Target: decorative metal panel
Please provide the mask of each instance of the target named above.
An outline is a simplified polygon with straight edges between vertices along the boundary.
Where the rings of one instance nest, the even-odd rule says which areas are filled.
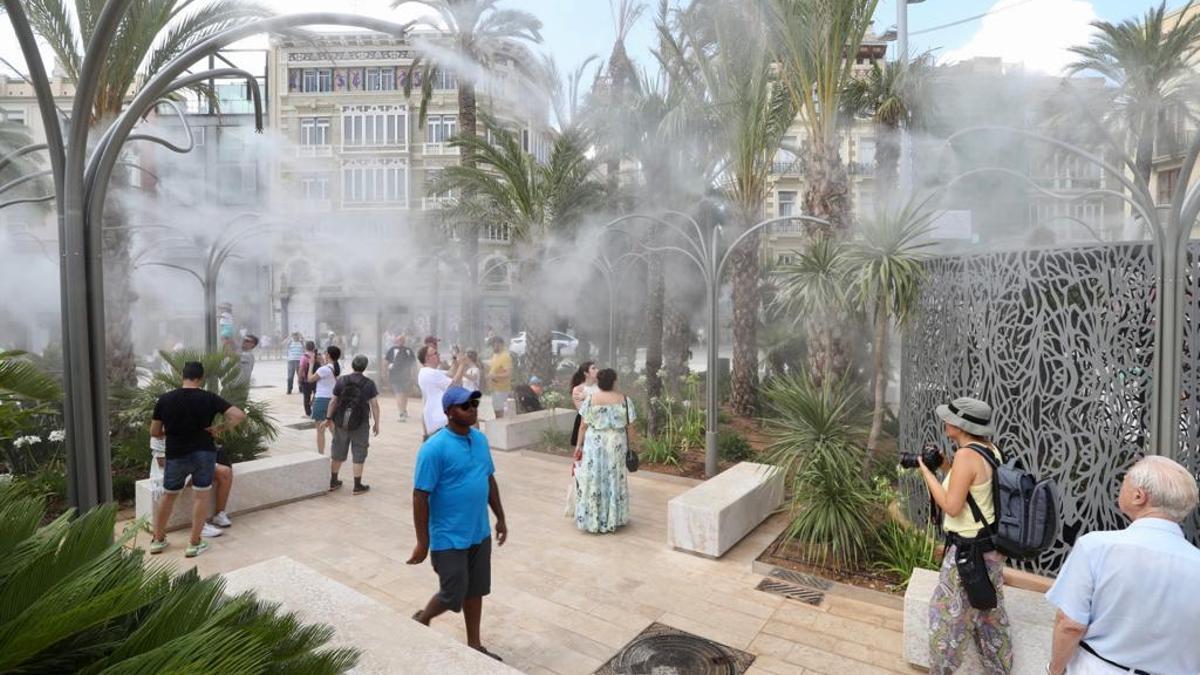
[[[1121,475],[1146,444],[1149,416],[1150,372],[1154,339],[1153,249],[1141,243],[942,257],[928,263],[929,276],[914,320],[905,333],[902,372],[901,447],[916,450],[925,442],[945,442],[941,424],[932,413],[937,404],[962,395],[977,396],[993,406],[999,447],[1041,477],[1055,477],[1062,491],[1062,529],[1055,545],[1038,559],[1019,564],[1029,570],[1056,573],[1077,536],[1090,530],[1119,528],[1126,522],[1115,504]],[[905,485],[917,515],[927,501],[923,484],[910,478]],[[1189,439],[1200,435],[1200,414],[1192,396],[1189,401]],[[1193,368],[1186,379],[1193,392],[1198,390]]]

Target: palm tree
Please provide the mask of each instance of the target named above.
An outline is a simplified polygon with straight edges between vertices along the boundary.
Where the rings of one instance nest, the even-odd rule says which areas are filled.
[[[214,34],[268,15],[267,9],[245,0],[216,0],[199,4],[191,0],[132,0],[112,37],[118,47],[109,51],[87,124],[99,130],[114,120],[122,110],[126,100],[173,59]],[[131,257],[132,230],[123,226],[124,216],[116,200],[111,200],[105,211],[103,252],[106,305],[106,341],[110,356],[107,367],[110,384],[136,384],[131,308],[137,297],[132,288]],[[100,3],[80,1],[72,4],[61,0],[27,0],[25,8],[33,29],[53,51],[59,64],[70,80],[77,80],[85,51],[85,43],[94,32]],[[196,90],[211,94],[202,84]]]
[[[865,78],[852,78],[845,84],[841,104],[848,117],[866,116],[873,121],[877,130],[875,155],[877,191],[884,197],[880,201],[887,202],[898,186],[898,171],[900,156],[900,129],[919,127],[924,112],[922,106],[928,105],[925,88],[932,72],[929,56],[922,56],[910,62],[898,61],[885,64],[873,63],[870,73]]]
[[[550,318],[543,309],[544,285],[539,278],[540,265],[549,255],[554,235],[569,235],[585,214],[602,202],[603,186],[594,179],[596,164],[587,155],[587,145],[578,131],[570,130],[555,137],[548,162],[543,164],[524,151],[515,136],[485,115],[483,124],[495,141],[494,145],[477,136],[459,136],[450,142],[454,147],[469,148],[476,158],[475,164],[449,167],[443,171],[435,187],[439,191],[457,189],[473,197],[464,200],[456,208],[464,216],[508,227],[518,265],[517,284],[525,294],[526,354],[531,372],[549,381],[553,373]]]
[[[49,402],[58,400],[62,394],[62,385],[52,376],[26,357],[25,352],[14,350],[0,350],[0,402],[7,398],[19,397],[39,402]]]
[[[926,271],[922,262],[929,257],[927,250],[931,243],[923,240],[929,232],[935,213],[927,208],[929,198],[919,201],[914,199],[897,209],[881,208],[873,218],[861,224],[858,237],[851,245],[847,256],[855,303],[870,314],[873,331],[872,351],[874,359],[873,410],[871,427],[867,440],[866,470],[868,472],[881,435],[886,392],[888,383],[887,354],[888,331],[893,322],[903,328],[915,310]]]
[[[776,281],[777,291],[774,301],[776,313],[793,317],[793,321],[804,328],[808,335],[808,360],[811,377],[816,384],[823,385],[826,380],[836,380],[846,376],[850,366],[850,360],[846,348],[848,325],[844,316],[853,313],[854,305],[850,291],[850,277],[849,246],[844,240],[832,237],[818,237],[810,240],[805,248],[794,252],[794,260],[779,269]]]
[[[422,5],[434,11],[437,16],[416,21],[416,25],[432,30],[445,44],[439,46],[452,51],[455,58],[466,60],[471,66],[482,70],[489,68],[502,53],[521,43],[540,43],[542,22],[526,11],[499,8],[500,0],[393,0],[392,7],[396,9],[411,5]],[[474,138],[478,131],[478,113],[476,84],[473,74],[465,70],[456,73],[459,135]],[[424,126],[429,102],[433,95],[433,82],[439,70],[449,67],[435,53],[414,60],[405,87],[405,94],[410,96],[413,81],[412,72],[418,69],[422,71],[419,113],[420,124]],[[479,319],[478,298],[478,268],[472,263],[461,309],[465,344],[476,345]],[[476,260],[478,252],[478,232],[469,226],[463,237],[463,259]],[[460,165],[472,168],[476,164],[474,147],[464,146],[461,150]]]
[[[1188,108],[1197,98],[1197,79],[1191,65],[1200,50],[1200,13],[1190,13],[1193,1],[1181,9],[1173,22],[1167,21],[1166,0],[1156,8],[1148,9],[1141,20],[1127,19],[1117,24],[1105,21],[1092,22],[1096,32],[1088,44],[1070,48],[1080,58],[1068,67],[1068,73],[1073,74],[1083,71],[1096,71],[1116,86],[1109,116],[1110,125],[1120,130],[1134,156],[1133,170],[1144,181],[1148,181],[1151,174],[1155,140],[1166,117],[1181,120],[1192,116]]]
[[[831,222],[834,232],[827,232],[817,226],[808,226],[814,234],[844,234],[852,222],[848,178],[839,154],[839,123],[840,99],[852,77],[852,66],[872,19],[878,0],[764,0],[770,10],[774,41],[783,81],[806,134],[804,211],[809,215]]]
[[[749,227],[761,220],[773,156],[795,116],[796,108],[775,74],[775,56],[769,46],[766,18],[754,5],[703,0],[678,15],[684,41],[670,40],[670,50],[688,65],[691,105],[701,108],[712,125],[714,137],[721,154],[718,189],[732,208],[732,218],[738,229]],[[760,237],[756,234],[746,238],[741,247],[732,253],[733,357],[731,380],[731,405],[736,414],[747,416],[756,414],[758,381],[757,329],[760,298]],[[717,335],[709,336],[712,348],[717,345]]]

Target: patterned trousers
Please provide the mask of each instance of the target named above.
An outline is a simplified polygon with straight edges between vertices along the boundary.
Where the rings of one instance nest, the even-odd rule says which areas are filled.
[[[995,552],[984,554],[989,576],[996,589],[998,604],[995,609],[987,611],[977,610],[970,605],[965,591],[961,585],[955,560],[955,546],[949,546],[946,551],[937,585],[930,602],[930,673],[938,675],[951,675],[961,667],[968,640],[973,641],[980,654],[983,667],[986,673],[1006,675],[1012,671],[1013,656],[1008,617],[1003,600],[1003,556]]]

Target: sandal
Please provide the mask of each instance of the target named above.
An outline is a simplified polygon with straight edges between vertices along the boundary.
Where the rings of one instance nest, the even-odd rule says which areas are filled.
[[[419,609],[413,614],[411,618],[415,621],[419,623],[424,623],[420,619],[424,609]]]
[[[503,662],[503,659],[499,656],[491,652],[481,645],[473,648],[487,656],[498,661]]]

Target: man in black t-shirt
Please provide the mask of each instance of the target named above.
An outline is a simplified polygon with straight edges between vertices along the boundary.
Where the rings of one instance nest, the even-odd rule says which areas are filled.
[[[333,427],[333,436],[331,452],[331,470],[330,491],[340,488],[343,483],[338,478],[340,468],[352,450],[354,486],[353,494],[363,494],[371,488],[361,481],[370,437],[369,430],[377,437],[380,429],[380,412],[377,398],[378,392],[375,382],[364,375],[368,362],[367,356],[359,355],[352,360],[352,373],[342,376],[336,381],[324,425]]]
[[[413,351],[406,346],[406,336],[402,334],[395,337],[394,345],[388,351],[385,358],[388,364],[388,383],[396,398],[398,410],[399,422],[407,421],[407,412],[408,394],[413,385],[415,360]]]
[[[163,479],[164,495],[155,514],[154,535],[150,545],[150,554],[160,553],[166,548],[165,529],[177,498],[190,475],[194,492],[191,537],[185,555],[193,558],[208,549],[209,543],[201,539],[201,531],[212,505],[211,492],[216,466],[217,450],[213,439],[244,421],[245,413],[216,394],[203,389],[204,369],[200,362],[187,362],[182,369],[182,386],[159,397],[154,409],[150,431],[151,436],[166,439],[166,462]],[[218,414],[223,415],[223,423],[213,426],[213,418]]]

